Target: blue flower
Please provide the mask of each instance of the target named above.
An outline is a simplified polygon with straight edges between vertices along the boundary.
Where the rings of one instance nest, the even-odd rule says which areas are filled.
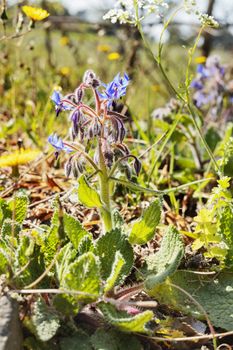
[[[196,92],[193,97],[194,98],[194,102],[197,107],[200,108],[205,105],[207,105],[212,101],[214,100],[214,94],[207,94],[200,90]]]
[[[196,79],[192,81],[190,86],[195,89],[198,90],[204,89],[203,88],[203,84],[200,80]]]
[[[48,142],[55,148],[58,153],[61,153],[59,152],[64,151],[68,153],[72,152],[72,149],[65,145],[64,144],[62,139],[55,134],[53,134],[48,137]]]
[[[120,73],[118,73],[113,80],[113,81],[106,85],[107,84],[102,83],[102,86],[106,87],[103,93],[98,92],[98,94],[101,99],[105,99],[109,101],[109,102],[113,102],[112,101],[120,98],[126,94],[126,90],[130,80],[127,74],[125,72],[123,77],[120,76]]]
[[[52,95],[51,98],[51,99],[55,104],[57,107],[60,103],[62,98],[60,92],[55,90]]]
[[[212,74],[211,70],[205,67],[204,65],[200,64],[197,67],[197,73],[199,73],[202,79],[203,78],[207,78],[211,76]]]
[[[63,97],[60,93],[60,92],[55,90],[52,95],[51,98],[51,99],[54,103],[56,107],[56,116],[58,116],[61,111],[64,110],[72,110],[73,108],[74,107],[65,104],[60,101],[64,98]]]

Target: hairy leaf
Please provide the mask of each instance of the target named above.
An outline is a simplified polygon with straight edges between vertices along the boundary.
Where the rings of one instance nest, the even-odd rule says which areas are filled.
[[[62,287],[67,288],[74,291],[78,291],[84,293],[80,295],[75,295],[75,298],[79,300],[95,300],[98,298],[100,290],[100,279],[99,266],[98,261],[96,257],[93,253],[89,252],[82,255],[74,262],[70,265],[68,270],[64,278],[62,283]]]
[[[104,288],[104,292],[107,292],[111,290],[115,286],[116,282],[118,279],[123,266],[124,266],[125,262],[125,261],[122,255],[118,250],[116,253],[114,262],[112,266],[112,270],[110,275],[106,281],[105,287]]]
[[[184,253],[184,248],[182,240],[178,231],[173,227],[169,227],[169,228],[162,240],[161,246],[158,252],[152,255],[149,255],[147,259],[146,258],[148,269],[148,275],[145,281],[145,286],[147,290],[152,290],[158,284],[164,282],[166,278],[175,272],[179,265]]]
[[[13,197],[9,203],[9,207],[12,212],[12,219],[19,223],[20,224],[23,222],[26,217],[27,213],[28,202],[29,202],[26,192],[21,190],[16,193],[15,197]]]
[[[106,329],[97,329],[97,330],[91,337],[91,342],[95,350],[142,350],[142,347],[139,341],[133,335],[125,333],[122,333],[112,329],[106,331]]]
[[[80,240],[79,244],[78,249],[79,254],[81,255],[88,252],[92,252],[94,251],[94,247],[92,235],[89,233],[88,233]]]
[[[170,277],[166,283],[159,285],[150,294],[156,297],[157,300],[161,303],[165,303],[180,311],[181,310],[187,313],[191,313],[195,316],[204,319],[206,319],[202,313],[192,301],[183,293],[169,284],[172,283],[182,288],[194,297],[194,298],[204,309],[208,314],[211,321],[215,327],[219,327],[229,331],[233,329],[233,319],[232,315],[233,305],[233,274],[231,273],[223,272],[219,274],[214,279],[213,276],[199,275],[192,274],[184,271],[178,271]]]
[[[77,219],[70,215],[65,213],[63,217],[64,229],[64,230],[66,234],[69,238],[73,245],[75,249],[78,249],[80,243],[84,236],[88,235],[89,236],[90,235],[82,226],[78,219]]]
[[[90,186],[87,182],[84,176],[84,175],[79,178],[78,195],[78,197],[81,203],[86,206],[90,208],[95,207],[100,208],[102,205],[100,197],[98,193],[92,188]]]
[[[101,274],[102,278],[106,280],[111,275],[112,269],[117,251],[119,251],[125,261],[125,263],[121,270],[116,282],[115,283],[121,284],[127,275],[128,276],[132,268],[134,259],[133,251],[132,247],[128,241],[126,236],[118,229],[114,229],[99,238],[96,244],[96,252],[100,259],[101,269]]]
[[[54,296],[53,301],[53,305],[56,309],[59,312],[63,315],[69,317],[77,315],[77,314],[79,310],[79,305],[77,301],[72,295],[66,294],[58,294]]]
[[[58,226],[54,225],[53,224],[50,228],[46,238],[45,237],[44,243],[42,246],[41,251],[43,252],[45,259],[46,266],[47,265],[49,265],[53,259],[58,249],[58,247],[60,243],[58,232]]]
[[[152,311],[149,311],[149,310],[133,316],[128,315],[127,313],[123,311],[119,311],[111,304],[103,303],[98,304],[98,306],[104,315],[106,320],[112,325],[119,328],[121,330],[127,332],[136,332],[145,333],[147,334],[151,332],[149,328],[147,327],[147,323],[153,320],[154,315]]]
[[[55,314],[51,312],[49,308],[42,299],[39,299],[34,305],[33,313],[32,318],[32,322],[35,328],[36,334],[39,339],[43,341],[47,341],[51,339],[56,333],[60,325],[59,317]]]
[[[61,339],[60,344],[60,346],[61,350],[92,350],[92,348],[89,336],[84,332],[80,330],[78,330],[75,334],[69,337],[65,337]]]
[[[69,268],[69,266],[74,260],[77,254],[77,253],[73,247],[71,242],[69,242],[69,243],[62,247],[58,255],[57,256],[55,265],[56,269],[56,274],[59,282],[62,284],[63,279],[67,272]]]
[[[155,233],[156,226],[157,226],[160,220],[161,216],[161,203],[160,199],[156,199],[155,201],[150,204],[148,208],[144,211],[142,218],[134,224],[131,232],[129,236],[129,242],[132,244],[144,244],[153,238],[153,237]]]

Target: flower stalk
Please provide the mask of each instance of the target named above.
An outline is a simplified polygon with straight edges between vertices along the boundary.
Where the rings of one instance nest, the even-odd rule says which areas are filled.
[[[58,91],[55,90],[51,98],[56,106],[56,113],[57,117],[62,111],[70,111],[70,118],[71,124],[70,133],[72,142],[64,141],[55,134],[49,136],[48,141],[56,150],[56,157],[62,150],[69,154],[69,158],[65,165],[66,176],[68,177],[72,174],[77,178],[80,174],[89,170],[85,167],[88,163],[95,171],[95,175],[98,180],[99,188],[97,185],[98,194],[94,189],[90,189],[94,197],[101,201],[97,205],[102,223],[103,232],[107,232],[113,229],[113,224],[111,206],[111,197],[113,188],[111,175],[117,171],[124,171],[127,176],[131,175],[131,169],[128,163],[129,157],[134,158],[134,169],[137,176],[141,168],[141,165],[138,159],[130,153],[128,148],[123,142],[126,132],[124,122],[127,118],[113,109],[115,101],[126,94],[126,89],[129,83],[129,76],[125,73],[122,78],[118,73],[110,84],[103,84],[96,76],[94,72],[89,70],[84,75],[83,81],[74,92],[62,97]],[[83,102],[86,88],[93,92],[94,102],[88,105]],[[91,187],[87,182],[87,186]]]

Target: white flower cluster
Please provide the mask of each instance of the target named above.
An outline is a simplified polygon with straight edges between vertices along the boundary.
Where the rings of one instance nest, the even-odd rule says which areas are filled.
[[[136,24],[137,19],[135,1],[138,8],[142,14],[144,15],[138,19],[140,20],[144,19],[148,14],[155,13],[159,16],[162,8],[168,8],[168,5],[166,1],[162,0],[120,0],[115,3],[114,9],[109,10],[103,17],[104,20],[111,20],[112,24],[118,22],[122,24],[127,23]]]
[[[219,23],[215,20],[213,16],[210,16],[207,14],[200,13],[199,15],[199,19],[202,24],[209,27],[213,27],[215,28],[219,27]]]
[[[185,11],[189,14],[195,14],[200,21],[202,25],[203,25],[216,28],[219,26],[218,22],[215,20],[213,16],[209,16],[208,14],[204,13],[201,12],[197,7],[196,0],[184,0],[184,5]]]

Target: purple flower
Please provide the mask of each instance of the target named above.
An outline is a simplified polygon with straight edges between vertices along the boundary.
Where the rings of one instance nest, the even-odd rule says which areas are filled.
[[[211,76],[212,74],[211,70],[205,67],[204,65],[200,64],[197,67],[197,73],[199,73],[202,79],[203,78],[207,78]]]
[[[200,90],[196,92],[193,97],[195,104],[198,108],[202,107],[204,105],[208,105],[212,100],[213,102],[214,96],[215,98],[214,94],[207,94]]]
[[[58,116],[61,111],[64,110],[72,110],[73,108],[72,106],[68,105],[65,104],[60,101],[64,98],[63,97],[60,93],[60,92],[55,90],[52,95],[51,98],[51,99],[54,103],[56,107],[55,106],[56,110],[56,116]]]
[[[195,79],[191,82],[190,86],[195,89],[197,90],[201,90],[203,88],[203,84],[200,80],[196,79]]]
[[[61,153],[59,152],[64,151],[68,153],[72,152],[72,149],[65,145],[64,144],[62,139],[55,134],[53,134],[48,137],[48,142],[55,148],[58,153]]]
[[[99,97],[102,99],[105,99],[110,101],[108,102],[112,102],[112,101],[120,98],[126,94],[126,90],[130,80],[127,74],[125,72],[123,77],[120,76],[120,73],[118,73],[113,80],[113,81],[106,85],[107,84],[102,83],[102,86],[106,87],[103,93],[98,92]]]

